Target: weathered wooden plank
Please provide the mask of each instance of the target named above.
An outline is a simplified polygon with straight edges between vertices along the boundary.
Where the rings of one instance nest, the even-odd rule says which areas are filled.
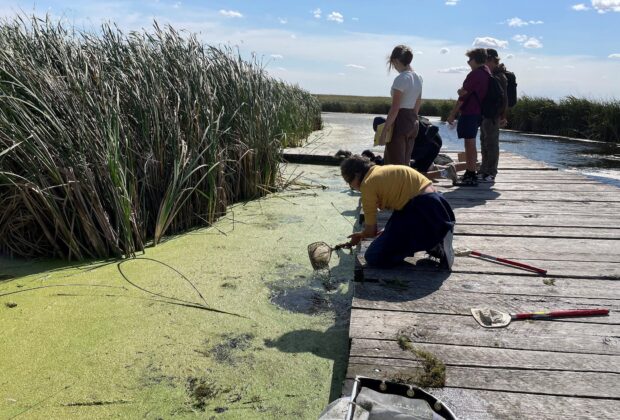
[[[574,216],[569,220],[555,216],[545,215],[540,219],[538,214],[518,214],[513,216],[508,214],[490,215],[485,214],[483,218],[476,214],[456,211],[457,221],[455,228],[455,235],[504,236],[512,236],[572,238],[593,239],[620,239],[620,217],[597,219],[591,216]],[[392,213],[386,212],[380,212],[377,218],[378,225],[384,226]],[[587,223],[598,223],[603,226],[588,226]]]
[[[528,212],[518,213],[514,212],[510,213],[502,212],[486,212],[482,218],[479,211],[462,209],[457,209],[457,225],[461,225],[465,224],[472,225],[488,226],[499,225],[509,226],[560,227],[588,228],[618,230],[620,225],[620,215],[601,217],[593,217],[592,215],[556,214],[552,214]],[[387,221],[388,215],[381,215],[379,219]]]
[[[577,261],[590,262],[594,261],[620,263],[620,253],[616,242],[602,239],[556,238],[510,237],[505,238],[499,237],[462,236],[456,235],[453,242],[455,249],[473,249],[482,253],[513,260],[523,260],[527,259],[541,261],[537,264],[532,262],[532,265],[542,268],[546,261]],[[366,240],[362,242],[361,253],[365,252],[370,242]]]
[[[620,374],[620,355],[609,355],[562,353],[542,351],[519,350],[422,343],[414,343],[414,347],[431,353],[448,365],[453,366],[484,367],[515,369],[563,370],[577,372],[603,372]],[[396,341],[388,340],[352,339],[350,350],[350,357],[381,358],[395,360],[420,360],[415,354],[408,350],[402,350]],[[620,382],[615,386],[620,387]]]
[[[613,280],[620,279],[620,264],[603,261],[588,261],[538,260],[522,258],[517,261],[548,270],[546,278],[559,278],[563,277]],[[356,269],[362,270],[366,279],[404,279],[415,277],[419,271],[440,272],[447,278],[447,271],[438,269],[435,265],[429,262],[424,252],[419,252],[413,257],[407,258],[403,265],[390,269],[382,270],[366,266],[365,260],[362,253],[356,255],[357,260]],[[457,257],[452,268],[452,273],[475,274],[486,275],[505,274],[534,277],[541,280],[545,278],[535,273],[487,260],[473,257]]]
[[[455,247],[474,249],[483,253],[514,260],[527,259],[540,259],[542,265],[546,260],[567,261],[582,261],[586,262],[595,261],[620,263],[620,251],[616,242],[602,239],[558,238],[524,238],[520,237],[498,238],[471,236],[456,236],[454,241]]]
[[[396,312],[388,311],[373,311],[353,308],[351,312],[350,338],[387,339],[392,341],[400,335],[408,336],[414,342],[445,344],[456,344],[473,346],[580,353],[590,353],[614,355],[620,354],[620,327],[616,325],[556,321],[536,322],[513,322],[505,328],[487,329],[479,326],[472,316]]]
[[[573,192],[569,193],[562,191],[547,191],[539,193],[534,193],[531,191],[510,191],[495,190],[484,188],[467,188],[463,187],[450,190],[444,190],[443,195],[450,203],[453,200],[476,200],[480,201],[497,200],[511,200],[520,201],[531,200],[537,202],[563,202],[616,203],[620,202],[620,192]]]
[[[574,192],[597,192],[605,195],[614,194],[620,194],[620,188],[610,185],[600,184],[592,182],[588,183],[574,183],[576,184],[553,182],[539,183],[523,181],[519,183],[511,183],[507,182],[503,183],[497,182],[493,184],[480,184],[475,188],[469,188],[469,191],[480,190],[488,190],[501,192],[514,191],[547,192],[547,191],[571,193]],[[455,187],[446,183],[438,183],[435,185],[441,192],[452,191]]]
[[[590,214],[596,217],[615,216],[620,210],[620,203],[614,202],[603,202],[565,201],[561,202],[557,201],[531,200],[481,200],[474,198],[451,198],[448,196],[446,198],[455,211],[464,208],[475,209],[487,211],[499,211],[506,212],[517,211],[521,212],[525,211],[532,212],[544,212],[549,214],[570,212],[576,214]]]
[[[367,268],[363,271],[367,283],[378,282],[380,287],[405,288],[416,288],[444,293],[444,292],[513,295],[541,296],[575,298],[591,298],[620,299],[620,288],[617,280],[586,279],[580,278],[563,278],[532,276],[519,276],[507,274],[500,275],[456,272],[446,273],[407,270],[401,269],[384,270]],[[355,284],[356,291],[363,286]]]
[[[576,227],[522,226],[489,225],[469,224],[457,223],[454,231],[456,235],[479,236],[499,236],[522,237],[554,238],[597,239],[620,240],[620,229],[616,228],[597,229]]]
[[[460,420],[520,419],[544,420],[566,419],[595,419],[599,420],[608,419],[616,419],[620,408],[620,401],[609,399],[594,399],[506,392],[475,390],[456,388],[432,389],[433,395],[443,401],[455,414]]]
[[[501,202],[498,206],[492,205],[488,201],[484,205],[460,200],[454,200],[451,202],[458,224],[462,217],[470,220],[474,218],[482,223],[487,217],[491,220],[498,217],[509,218],[515,214],[515,220],[528,218],[546,220],[550,218],[556,218],[558,224],[570,225],[576,221],[591,219],[590,223],[594,226],[606,226],[617,227],[615,223],[619,218],[620,213],[614,213],[613,209],[617,207],[617,203],[590,203],[590,207],[586,207],[581,203],[575,203],[565,202],[561,203],[549,202],[535,202],[526,204],[516,201],[512,206],[506,205],[507,201]],[[377,221],[384,224],[390,216],[390,211],[381,211]],[[364,223],[364,212],[359,213],[359,222]],[[484,211],[484,218],[479,214]]]
[[[620,376],[616,373],[513,369],[474,367],[476,368],[446,365],[445,378],[445,387],[467,388],[482,390],[502,391],[525,390],[529,393],[575,397],[616,398],[620,395]],[[410,360],[356,357],[351,357],[346,377],[353,378],[357,375],[373,377],[377,379],[396,381],[400,378],[416,377],[422,369],[419,362]]]
[[[466,291],[450,291],[442,289],[435,289],[422,286],[419,282],[411,282],[404,287],[388,287],[384,284],[370,282],[356,283],[352,308],[363,309],[423,313],[448,314],[471,316],[470,308],[487,307],[511,313],[560,310],[565,309],[607,308],[612,312],[608,316],[575,318],[565,318],[563,322],[586,322],[596,324],[605,324],[620,325],[620,300],[612,300],[601,297],[593,298],[581,298],[516,294],[506,295],[494,293],[482,293]]]

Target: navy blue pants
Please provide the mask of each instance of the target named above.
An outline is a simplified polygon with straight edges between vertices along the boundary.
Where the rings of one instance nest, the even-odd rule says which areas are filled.
[[[415,252],[429,250],[441,242],[448,231],[453,230],[455,222],[455,216],[448,202],[439,193],[430,193],[417,196],[410,200],[403,209],[394,211],[387,223],[383,233],[373,240],[365,253],[366,262],[370,265],[385,268],[392,267],[403,262],[404,258],[412,256]]]

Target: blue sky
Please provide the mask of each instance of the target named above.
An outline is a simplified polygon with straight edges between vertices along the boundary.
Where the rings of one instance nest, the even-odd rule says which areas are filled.
[[[42,16],[46,13],[80,27],[95,29],[104,21],[113,21],[126,31],[152,27],[153,20],[198,33],[203,42],[214,45],[225,44],[237,46],[244,55],[257,54],[271,75],[302,87],[314,93],[387,96],[394,73],[388,75],[385,62],[393,46],[403,43],[414,48],[414,68],[424,79],[423,96],[429,98],[453,98],[467,70],[465,51],[476,46],[495,46],[507,67],[516,73],[520,94],[558,98],[570,95],[599,99],[620,99],[620,0],[463,0],[353,1],[255,0],[189,1],[159,0],[125,1],[108,0],[87,2],[56,0],[21,1],[1,0],[0,16],[11,17],[21,10]]]

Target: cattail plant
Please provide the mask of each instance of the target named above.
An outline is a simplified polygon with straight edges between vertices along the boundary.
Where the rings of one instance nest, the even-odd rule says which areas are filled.
[[[511,128],[519,130],[545,134],[558,135],[596,140],[615,143],[620,142],[620,101],[611,99],[607,100],[593,100],[568,96],[556,101],[546,98],[524,96],[520,98],[516,105],[510,109],[508,119]]]
[[[154,24],[153,31],[125,34],[113,25],[105,25],[96,34],[80,31],[49,19],[19,17],[0,23],[0,249],[19,256],[52,256],[67,259],[132,256],[148,243],[157,244],[163,236],[211,223],[224,213],[229,203],[259,197],[277,187],[281,148],[298,145],[312,131],[320,128],[320,104],[309,92],[270,78],[255,58],[245,62],[236,51],[204,45],[196,37]]]

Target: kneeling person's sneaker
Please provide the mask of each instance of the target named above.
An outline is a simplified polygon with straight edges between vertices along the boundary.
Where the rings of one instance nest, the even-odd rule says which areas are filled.
[[[440,267],[442,268],[451,269],[454,262],[454,251],[452,243],[453,241],[453,233],[450,229],[446,234],[442,241],[441,246],[443,253],[440,258]]]

